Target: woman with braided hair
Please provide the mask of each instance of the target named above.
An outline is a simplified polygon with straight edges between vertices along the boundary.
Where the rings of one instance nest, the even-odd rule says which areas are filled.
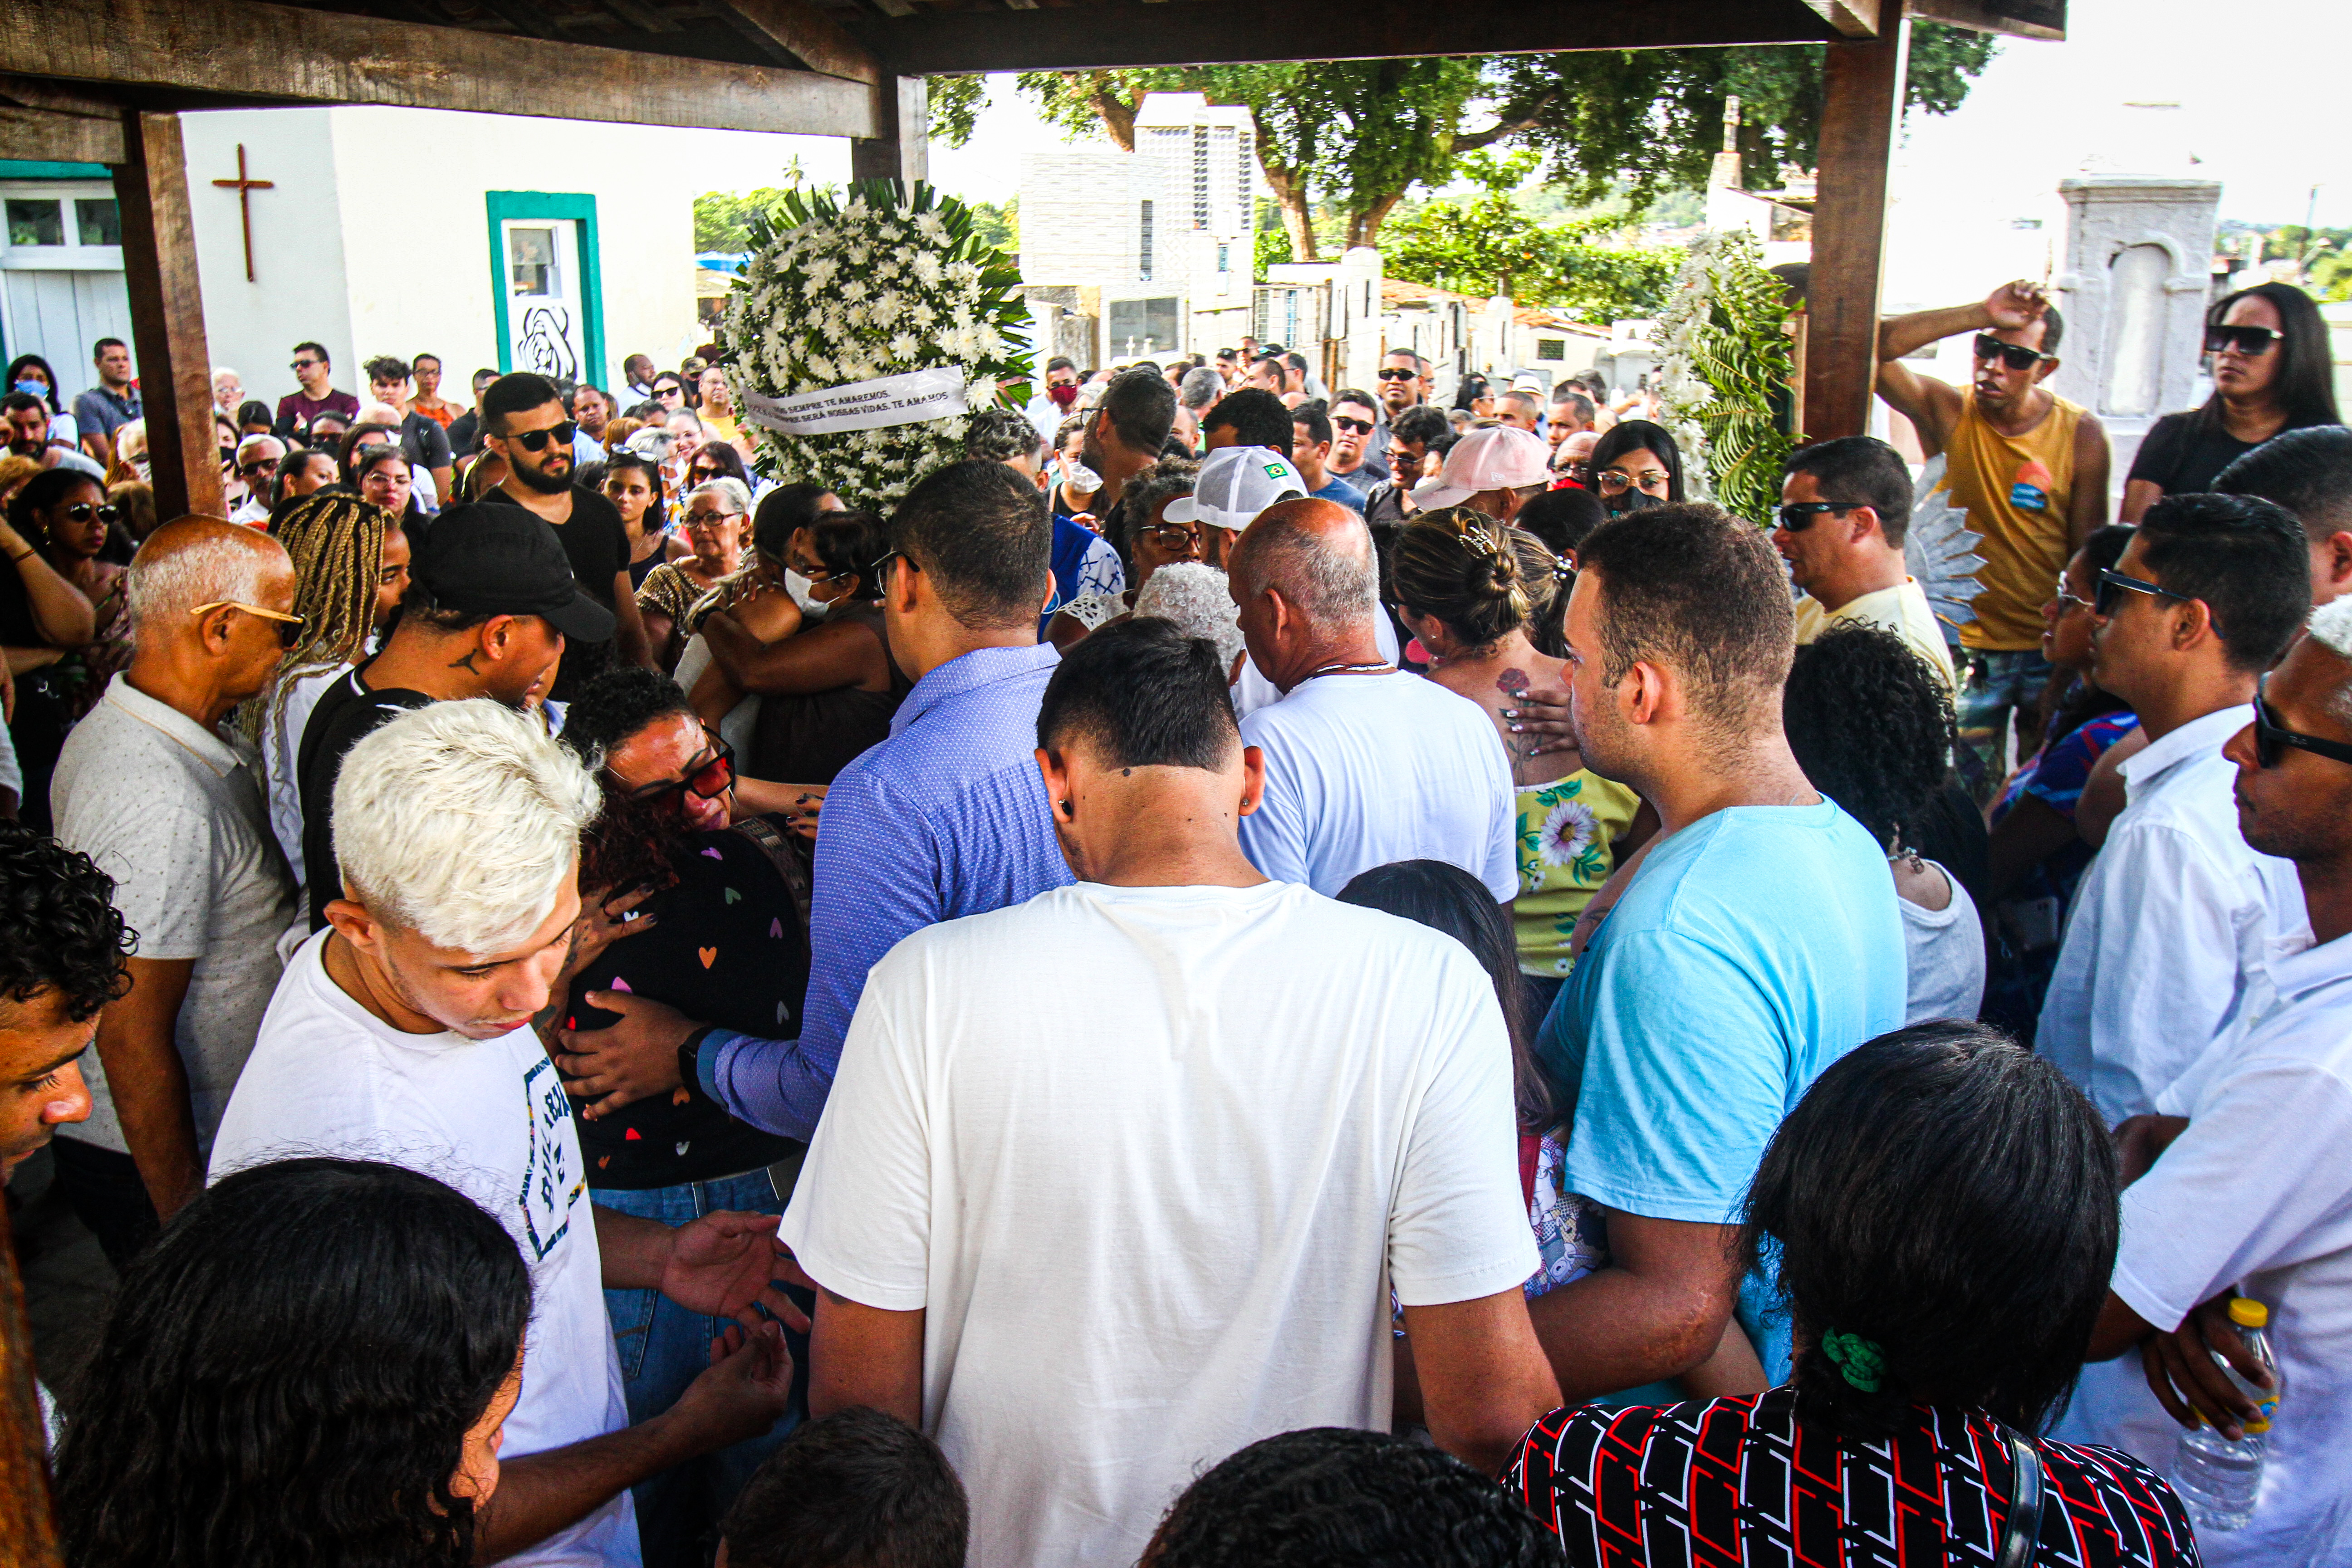
[[[367,656],[387,632],[407,584],[412,543],[393,513],[351,493],[327,489],[286,503],[273,513],[273,529],[298,570],[294,612],[304,618],[298,642],[285,653],[273,685],[242,708],[237,717],[245,736],[261,751],[271,825],[298,881],[305,880],[300,805],[296,757],[310,711],[331,681]]]
[[[1401,618],[1431,657],[1429,678],[1486,710],[1511,759],[1517,805],[1518,893],[1511,904],[1521,972],[1528,981],[1530,1030],[1538,1025],[1572,964],[1569,942],[1580,913],[1613,868],[1656,832],[1656,814],[1629,789],[1587,771],[1576,748],[1534,752],[1535,740],[1504,714],[1533,689],[1564,689],[1567,679],[1557,631],[1573,574],[1533,536],[1465,507],[1417,514],[1400,531],[1390,561]]]

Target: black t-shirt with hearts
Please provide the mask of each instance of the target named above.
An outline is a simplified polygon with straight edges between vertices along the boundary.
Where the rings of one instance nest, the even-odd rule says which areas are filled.
[[[590,991],[625,991],[660,1002],[707,1023],[772,1039],[798,1035],[809,969],[809,951],[788,886],[769,854],[739,828],[687,835],[673,857],[678,880],[639,906],[658,917],[653,929],[616,940],[572,984],[565,1023],[583,1031],[606,1026],[614,1016],[581,1001]],[[591,1120],[572,1106],[592,1188],[642,1190],[717,1179],[759,1169],[784,1157],[795,1144],[740,1121],[690,1084]]]

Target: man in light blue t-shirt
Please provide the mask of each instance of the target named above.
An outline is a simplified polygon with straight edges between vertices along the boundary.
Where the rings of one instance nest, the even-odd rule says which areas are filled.
[[[1773,1131],[1817,1075],[1845,1051],[1904,1022],[1906,958],[1893,880],[1870,834],[1809,784],[1782,736],[1780,696],[1793,649],[1793,616],[1769,539],[1709,505],[1681,505],[1641,512],[1597,530],[1585,541],[1567,618],[1571,721],[1588,768],[1633,787],[1659,810],[1663,830],[1554,1003],[1537,1049],[1577,1090],[1564,1184],[1607,1209],[1612,1263],[1529,1303],[1568,1402],[1595,1398],[1689,1373],[1714,1358],[1736,1310],[1772,1382],[1787,1373],[1787,1329],[1759,1281],[1743,1283],[1728,1252],[1742,1196]],[[1699,1380],[1711,1394],[1755,1386],[1757,1373],[1735,1343]],[[1684,1394],[1642,1388],[1641,1403],[1671,1403]]]

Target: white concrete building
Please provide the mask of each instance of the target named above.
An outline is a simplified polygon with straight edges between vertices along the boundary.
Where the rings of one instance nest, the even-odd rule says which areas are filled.
[[[1020,193],[1022,274],[1032,301],[1055,307],[1055,347],[1089,368],[1119,359],[1228,347],[1248,330],[1254,261],[1249,224],[1258,180],[1253,124],[1246,108],[1210,106],[1202,94],[1150,94],[1138,111],[1131,154],[1107,144],[1071,145],[1032,155],[1024,162]]]

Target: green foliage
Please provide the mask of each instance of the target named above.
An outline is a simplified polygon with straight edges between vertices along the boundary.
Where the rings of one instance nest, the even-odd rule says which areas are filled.
[[[695,251],[742,252],[751,246],[753,222],[763,218],[772,223],[772,216],[790,192],[800,189],[805,179],[796,156],[785,165],[783,187],[761,187],[747,193],[709,192],[697,196],[693,203]]]
[[[1795,370],[1793,342],[1785,330],[1790,312],[1786,287],[1763,266],[1760,247],[1751,233],[1738,231],[1699,241],[1677,281],[1678,291],[1659,323],[1664,420],[1682,441],[1694,425],[1704,436],[1704,460],[1716,500],[1732,513],[1762,527],[1779,503],[1782,469],[1797,438],[1782,426]]]
[[[986,101],[984,79],[977,75],[926,77],[928,134],[950,147],[960,148],[967,143],[975,130],[977,115]]]
[[[984,202],[970,203],[975,226],[975,234],[982,242],[1017,256],[1020,247],[1020,227],[1017,195],[1000,205]]]
[[[1637,206],[1671,188],[1705,185],[1713,155],[1722,148],[1722,118],[1727,96],[1742,100],[1738,141],[1745,184],[1754,189],[1777,186],[1783,164],[1811,170],[1816,162],[1825,45],[1580,52],[1503,58],[1490,68],[1500,123],[1524,123],[1517,140],[1546,153],[1549,173],[1575,201],[1599,201],[1617,181],[1627,182]],[[1906,104],[1937,115],[1957,109],[1998,47],[1992,37],[1922,21],[1914,25],[1906,84]]]
[[[1475,153],[1462,159],[1462,172],[1483,188],[1470,202],[1434,202],[1389,222],[1381,244],[1387,275],[1483,298],[1506,293],[1519,304],[1547,308],[1594,323],[1654,315],[1662,308],[1681,256],[1671,250],[1603,243],[1626,226],[1622,217],[1593,215],[1547,226],[1531,222],[1514,197],[1514,190],[1536,164],[1535,153],[1522,152],[1505,161]]]

